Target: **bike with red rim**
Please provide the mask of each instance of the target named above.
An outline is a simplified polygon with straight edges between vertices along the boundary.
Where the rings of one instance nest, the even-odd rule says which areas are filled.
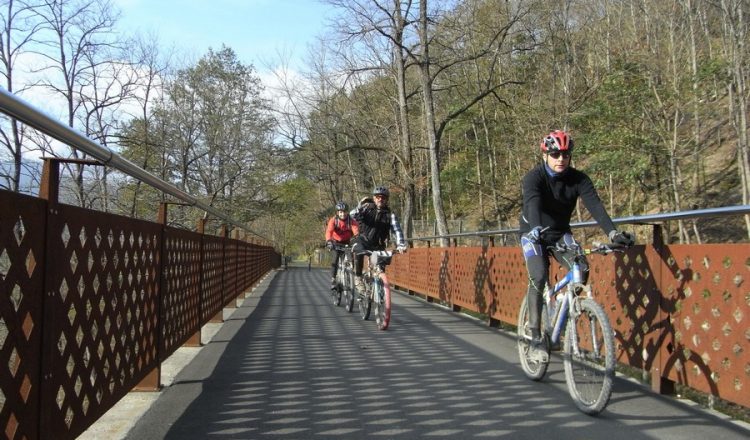
[[[377,325],[380,330],[386,330],[389,326],[391,315],[391,289],[385,272],[385,268],[391,261],[393,255],[393,251],[365,251],[368,257],[368,266],[366,271],[363,271],[363,279],[365,287],[365,292],[357,292],[357,304],[360,315],[363,320],[368,320],[374,307],[375,320]]]

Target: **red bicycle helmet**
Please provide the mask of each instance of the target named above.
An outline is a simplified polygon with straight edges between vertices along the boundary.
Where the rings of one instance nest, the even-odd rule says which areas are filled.
[[[560,151],[567,151],[572,152],[573,148],[573,140],[565,131],[559,130],[554,130],[547,135],[543,140],[540,145],[542,152],[546,153]]]

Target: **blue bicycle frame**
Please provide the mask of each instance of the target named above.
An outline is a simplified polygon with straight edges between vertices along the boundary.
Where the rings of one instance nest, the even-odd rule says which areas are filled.
[[[556,304],[555,310],[549,310],[550,300],[545,298],[547,303],[549,318],[551,321],[557,317],[553,324],[554,325],[552,333],[550,336],[552,343],[558,343],[562,331],[567,320],[568,306],[572,295],[568,293],[563,296],[562,300],[558,300],[558,304]],[[549,293],[549,299],[554,297],[571,282],[580,284],[582,279],[579,262],[574,261],[570,271],[568,271],[563,279],[556,283]]]

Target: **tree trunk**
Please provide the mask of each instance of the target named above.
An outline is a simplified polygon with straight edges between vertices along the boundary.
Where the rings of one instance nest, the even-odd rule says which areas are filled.
[[[406,62],[403,52],[404,17],[402,17],[400,0],[393,0],[394,16],[394,41],[392,50],[394,63],[396,68],[396,82],[398,97],[398,116],[399,140],[403,157],[401,164],[405,181],[403,200],[403,211],[401,215],[403,229],[406,236],[410,238],[413,234],[413,217],[415,210],[415,203],[416,193],[412,150],[406,87]]]
[[[738,136],[737,143],[737,153],[738,172],[741,180],[743,205],[750,203],[750,164],[748,150],[748,131],[747,98],[745,84],[745,69],[747,26],[743,16],[743,0],[722,0],[721,4],[729,45],[728,52],[730,56],[732,82],[729,86],[730,98],[730,118]],[[750,239],[750,215],[745,215],[747,235]]]
[[[448,229],[443,206],[440,176],[439,145],[439,140],[436,135],[436,120],[434,110],[434,101],[432,91],[432,79],[430,71],[429,43],[427,31],[427,0],[420,0],[420,15],[419,34],[422,53],[420,63],[420,81],[422,88],[427,148],[429,152],[429,159],[433,204],[438,235],[448,235]],[[444,247],[450,246],[448,238],[443,238],[440,245]]]

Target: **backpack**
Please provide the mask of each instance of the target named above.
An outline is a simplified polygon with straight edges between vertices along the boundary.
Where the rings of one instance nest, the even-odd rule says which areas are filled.
[[[339,224],[340,220],[337,215],[334,219],[334,229],[339,229]],[[346,221],[346,225],[349,231],[350,229],[351,231],[351,215],[348,215]]]

